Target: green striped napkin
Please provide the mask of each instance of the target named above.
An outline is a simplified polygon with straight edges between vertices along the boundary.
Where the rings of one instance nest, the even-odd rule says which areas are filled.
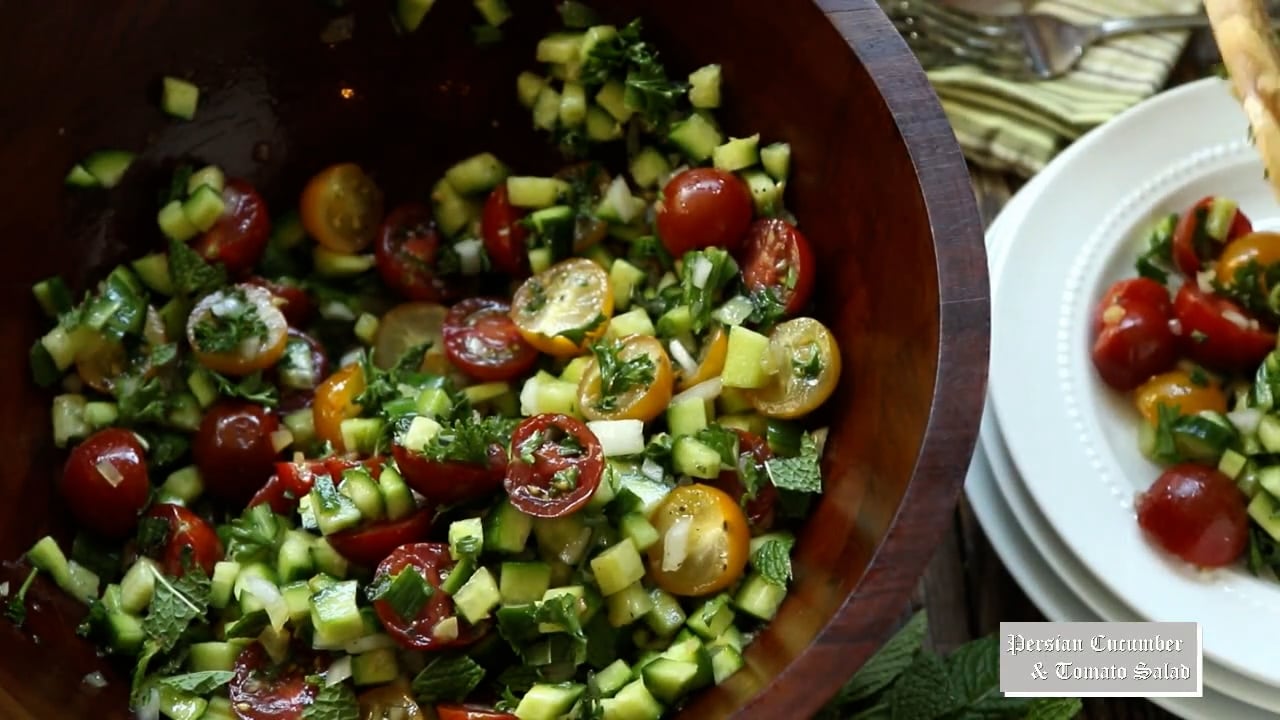
[[[1029,177],[1043,168],[1057,152],[1082,134],[1163,88],[1187,41],[1187,31],[1121,37],[1093,46],[1073,72],[1059,79],[1035,82],[1018,82],[1000,78],[969,65],[930,69],[928,74],[969,161],[984,168]],[[1036,12],[1052,14],[1076,23],[1092,23],[1108,17],[1197,12],[1202,4],[1197,0],[1043,0],[1028,4]]]

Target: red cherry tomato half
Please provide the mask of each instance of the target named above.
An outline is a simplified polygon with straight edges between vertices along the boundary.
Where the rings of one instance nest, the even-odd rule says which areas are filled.
[[[426,539],[432,524],[433,510],[424,508],[400,520],[391,522],[382,522],[328,535],[326,539],[337,552],[352,562],[369,567],[375,567],[394,550],[402,545],[420,542]]]
[[[599,441],[583,422],[568,416],[559,414],[542,414],[523,420],[513,432],[511,458],[505,478],[505,487],[514,507],[531,516],[548,518],[565,516],[578,510],[588,502],[598,486],[603,470],[603,457]]]
[[[529,371],[537,361],[539,352],[524,340],[510,314],[511,307],[507,301],[494,298],[469,298],[451,307],[442,330],[446,354],[451,363],[469,376],[482,381],[505,381],[519,376]]]
[[[1187,282],[1182,285],[1174,300],[1174,313],[1180,324],[1183,352],[1192,359],[1211,369],[1226,371],[1252,371],[1277,346],[1276,332],[1263,326],[1238,305],[1226,298],[1201,292],[1193,283]]]
[[[793,225],[782,219],[766,218],[751,224],[741,255],[744,284],[750,292],[772,291],[783,305],[785,313],[792,316],[803,308],[812,294],[817,269],[811,246],[803,234]]]
[[[248,182],[236,179],[227,181],[222,194],[225,207],[222,215],[215,225],[193,242],[193,246],[205,259],[222,263],[233,276],[242,275],[252,270],[265,251],[270,231],[270,221],[265,201]]]
[[[450,705],[443,704],[435,706],[439,720],[518,720],[517,716],[512,714],[498,711],[483,706],[470,704],[464,705]]]
[[[206,575],[211,575],[215,564],[223,558],[223,547],[215,531],[204,519],[182,506],[166,503],[154,505],[148,512],[146,516],[165,520],[169,527],[169,539],[164,551],[163,566],[166,574],[177,577],[184,574],[183,558],[186,548],[190,548],[190,561],[203,570]]]
[[[306,290],[289,279],[272,280],[258,276],[253,276],[244,281],[249,284],[264,288],[274,295],[279,304],[279,308],[290,326],[296,328],[306,326],[311,319],[314,311],[314,303]]]
[[[378,270],[385,283],[401,296],[414,301],[437,302],[457,294],[436,273],[441,241],[431,210],[423,204],[412,203],[398,207],[390,213],[382,224],[375,246],[375,254]]]
[[[280,427],[277,418],[260,405],[237,400],[222,400],[207,410],[193,441],[192,451],[206,488],[211,496],[229,502],[244,502],[266,483],[272,474],[279,454],[273,446],[271,434]]]
[[[296,663],[273,667],[262,644],[255,642],[240,653],[234,664],[234,674],[228,686],[229,696],[234,713],[243,720],[299,720],[306,708],[313,703],[318,690],[316,686],[308,683],[305,678],[321,669],[316,667],[308,668]]]
[[[1237,209],[1226,238],[1220,243],[1209,237],[1203,229],[1206,215],[1213,203],[1215,197],[1209,196],[1200,200],[1183,214],[1175,228],[1172,243],[1173,259],[1180,270],[1189,278],[1193,279],[1204,263],[1216,257],[1222,246],[1234,239],[1252,232],[1252,225],[1246,215]]]
[[[314,337],[290,327],[283,354],[272,370],[276,384],[280,389],[280,412],[287,413],[310,406],[314,398],[314,390],[329,376],[330,366],[324,347]]]
[[[669,253],[678,258],[688,251],[711,246],[724,247],[733,252],[741,246],[753,214],[753,204],[749,190],[744,182],[733,174],[716,168],[693,168],[682,172],[671,179],[663,190],[661,200],[656,209],[656,225],[660,239]]]
[[[451,647],[469,644],[483,633],[458,617],[458,634],[456,638],[443,637],[434,632],[439,621],[456,615],[451,597],[438,588],[454,564],[447,545],[440,543],[418,543],[399,547],[383,560],[376,571],[374,584],[383,578],[394,576],[410,566],[419,572],[434,591],[417,616],[409,619],[400,617],[394,608],[384,600],[374,601],[373,606],[383,626],[398,643],[407,648],[422,650]]]
[[[1096,308],[1094,319],[1095,340],[1092,349],[1092,361],[1102,379],[1113,388],[1123,391],[1131,390],[1152,376],[1171,368],[1177,361],[1178,340],[1170,326],[1173,313],[1167,290],[1160,283],[1144,278],[1133,278],[1120,281],[1111,287]]]
[[[775,510],[778,499],[777,490],[771,482],[763,482],[757,490],[756,496],[742,505],[752,531],[763,532],[771,528],[775,517]],[[764,463],[774,456],[766,440],[753,433],[741,430],[736,430],[739,440],[739,467],[748,462],[755,466],[760,477],[765,477]],[[746,492],[738,470],[727,470],[722,472],[717,479],[705,482],[725,492],[741,504]]]
[[[1201,567],[1218,567],[1231,564],[1244,552],[1248,539],[1248,516],[1244,497],[1233,480],[1216,469],[1194,464],[1180,464],[1167,469],[1151,487],[1140,496],[1137,507],[1139,524],[1162,548],[1188,562]]]
[[[501,486],[507,465],[505,448],[495,444],[488,448],[488,462],[484,464],[453,461],[435,461],[397,444],[393,445],[393,455],[404,480],[412,489],[425,496],[434,504],[451,505],[490,495]]]
[[[139,514],[146,505],[150,491],[149,477],[142,445],[133,433],[119,428],[109,428],[93,434],[73,449],[67,459],[59,485],[59,489],[74,517],[83,526],[106,538],[121,539],[131,534],[136,526]]]
[[[506,183],[499,183],[486,200],[482,215],[481,232],[486,252],[494,268],[513,277],[521,278],[529,275],[529,268],[526,241],[529,232],[520,222],[525,213],[510,204]]]

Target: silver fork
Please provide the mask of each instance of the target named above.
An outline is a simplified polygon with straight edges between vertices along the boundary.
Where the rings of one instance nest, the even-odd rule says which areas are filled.
[[[935,0],[886,0],[883,8],[925,65],[973,64],[991,72],[1015,79],[1051,79],[1069,72],[1093,44],[1113,37],[1150,32],[1208,27],[1208,18],[1202,14],[1180,14],[1108,19],[1094,25],[1077,25],[1046,14],[981,15],[947,6]]]

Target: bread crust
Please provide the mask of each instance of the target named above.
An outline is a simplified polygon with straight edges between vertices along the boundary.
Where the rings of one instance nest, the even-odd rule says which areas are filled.
[[[1212,26],[1214,37],[1229,75],[1233,92],[1241,104],[1249,123],[1254,143],[1263,160],[1274,195],[1280,201],[1280,51],[1263,0],[1205,0],[1204,5]]]

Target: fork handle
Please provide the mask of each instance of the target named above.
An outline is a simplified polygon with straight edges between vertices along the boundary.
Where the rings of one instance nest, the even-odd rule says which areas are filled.
[[[1118,36],[1172,30],[1203,28],[1210,25],[1208,17],[1203,14],[1169,14],[1107,19],[1094,26],[1097,33],[1096,40]],[[1273,26],[1277,22],[1273,18]]]

